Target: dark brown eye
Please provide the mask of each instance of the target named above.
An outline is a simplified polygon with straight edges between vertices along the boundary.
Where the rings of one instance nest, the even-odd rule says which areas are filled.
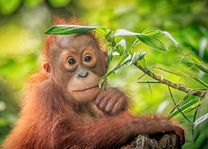
[[[84,58],[85,63],[86,62],[90,62],[92,60],[92,56],[88,55],[87,54]]]
[[[73,58],[69,58],[68,61],[69,64],[72,65],[76,63],[76,60]]]

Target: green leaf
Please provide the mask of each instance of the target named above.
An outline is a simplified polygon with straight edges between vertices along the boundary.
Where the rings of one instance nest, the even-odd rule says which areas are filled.
[[[167,50],[167,47],[163,44],[165,43],[161,42],[158,38],[156,38],[155,34],[160,32],[161,33],[165,35],[167,37],[176,45],[178,45],[176,41],[174,39],[169,33],[164,31],[160,31],[160,30],[155,28],[153,29],[148,29],[144,30],[142,34],[141,33],[137,33],[129,31],[124,29],[120,29],[116,30],[113,36],[116,37],[121,36],[125,37],[123,36],[135,36],[142,42],[151,47],[162,50]]]
[[[118,72],[121,68],[123,68],[127,63],[131,61],[132,57],[130,55],[128,56],[120,59],[123,60],[118,63],[118,65],[111,71],[114,73]]]
[[[135,52],[132,57],[130,62],[129,65],[131,65],[135,63],[136,63],[137,60],[139,56],[139,55],[140,54]]]
[[[204,37],[200,40],[199,53],[199,55],[202,59],[205,55],[205,52],[208,45],[208,39]]]
[[[161,31],[161,33],[167,37],[175,46],[175,47],[179,47],[179,44],[178,43],[169,32],[165,31]]]
[[[162,50],[167,50],[166,46],[157,38],[151,35],[147,35],[141,34],[136,36],[139,38],[140,42],[141,41],[147,45],[154,48]]]
[[[117,29],[114,34],[113,36],[117,37],[118,36],[136,36],[140,34],[138,33],[133,32],[123,29]]]
[[[73,25],[56,25],[54,26],[53,26],[46,31],[45,34],[61,35],[66,35],[81,34],[94,30],[100,27],[94,26],[89,26]]]
[[[146,28],[141,32],[147,35],[157,35],[161,33],[161,30],[157,28],[152,27]]]
[[[195,120],[194,124],[194,128],[195,127],[203,122],[208,119],[208,113],[207,113],[203,115],[202,116]]]
[[[175,100],[171,91],[170,86],[168,86],[168,90],[172,100],[175,105],[177,109],[177,111],[179,111],[184,118],[190,123],[192,122],[189,120],[189,119],[184,113],[177,105]]]
[[[138,45],[140,41],[139,41],[138,37],[133,43],[130,48],[131,49],[132,49],[137,45]]]
[[[193,78],[201,84],[208,88],[208,84],[202,80],[198,78],[195,77]]]
[[[123,39],[121,40],[119,45],[120,45],[124,48],[122,49],[127,49],[126,42],[126,41],[127,40]]]
[[[130,65],[134,64],[138,61],[142,59],[143,59],[146,54],[145,52],[140,53],[136,53],[136,51],[133,55],[129,64]]]
[[[195,98],[191,100],[190,100],[181,106],[177,109],[171,113],[171,117],[173,117],[180,113],[180,112],[181,111],[186,112],[188,109],[197,104],[201,104],[199,103],[199,99]],[[180,111],[178,110],[179,109],[180,109]]]
[[[114,51],[110,50],[107,52],[107,56],[106,60],[107,66],[109,66],[111,61],[113,57],[113,52]]]
[[[170,113],[172,113],[176,108],[177,110],[177,106],[178,108],[184,101],[188,100],[189,96],[190,98],[190,93],[192,92],[188,93],[177,103],[171,111]]]
[[[126,41],[127,40],[123,39],[119,41],[113,49],[114,50],[115,50],[120,54],[118,55],[122,55],[124,52],[125,51],[127,50]]]
[[[147,35],[154,35],[154,36],[162,34],[163,35],[166,37],[177,47],[180,45],[178,43],[169,32],[160,30],[160,29],[152,27],[151,27],[149,28],[144,29],[142,33],[146,34]]]
[[[115,67],[111,70],[106,73],[100,80],[99,83],[99,87],[102,88],[103,88],[103,85],[108,76],[117,72],[124,67],[127,63],[131,61],[131,56],[126,56],[128,57],[121,57],[121,58],[116,67]],[[123,54],[122,56],[124,56]]]
[[[106,35],[107,37],[107,34],[111,31],[109,29],[105,28],[97,27],[96,29],[96,33],[100,34],[105,37]]]
[[[208,68],[202,65],[195,63],[194,64],[195,66],[202,71],[206,73],[208,73]]]
[[[147,45],[154,48],[162,50],[167,50],[166,46],[157,38],[152,35],[142,34],[133,32],[123,29],[118,29],[114,34],[115,38],[117,36],[135,36],[141,41]]]
[[[196,128],[195,129],[193,124],[192,124],[191,131],[192,129],[192,134],[193,138],[192,136],[193,143],[194,142],[198,139],[200,132],[201,131]],[[199,106],[197,106],[193,116],[193,122],[191,122],[194,123],[194,121],[195,121],[199,110]]]
[[[208,73],[208,65],[197,59],[189,58],[190,59],[186,58],[184,58],[183,57],[182,62],[189,66],[193,66],[198,69],[206,73]]]

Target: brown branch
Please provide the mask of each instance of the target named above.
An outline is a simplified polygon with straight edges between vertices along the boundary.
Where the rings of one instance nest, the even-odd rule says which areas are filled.
[[[147,135],[139,135],[133,139],[133,141],[128,142],[120,149],[181,149],[181,147],[179,139],[175,133],[157,133],[159,134]]]
[[[160,83],[167,85],[175,89],[182,91],[186,93],[188,93],[192,95],[198,96],[202,98],[204,98],[205,94],[206,94],[206,90],[198,90],[187,87],[182,84],[172,82],[166,79],[161,76],[154,73],[150,70],[147,68],[145,68],[138,64],[135,64],[136,67],[146,74],[151,77],[155,80],[156,80]]]

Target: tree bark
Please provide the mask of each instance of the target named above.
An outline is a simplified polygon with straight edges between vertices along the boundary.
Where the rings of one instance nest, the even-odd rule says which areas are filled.
[[[181,149],[181,146],[179,142],[179,138],[177,137],[175,133],[157,133],[159,134],[149,135],[139,135],[135,138],[129,144],[129,149]]]

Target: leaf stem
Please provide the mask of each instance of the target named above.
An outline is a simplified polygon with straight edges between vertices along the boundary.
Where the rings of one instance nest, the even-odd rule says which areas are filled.
[[[182,91],[186,93],[189,93],[193,95],[198,96],[202,98],[205,96],[207,90],[205,89],[198,90],[187,87],[182,84],[176,83],[169,80],[165,78],[164,78],[160,75],[156,74],[147,68],[142,67],[140,64],[136,63],[135,66],[143,72],[155,80],[156,80],[160,83],[164,84],[178,90]]]

